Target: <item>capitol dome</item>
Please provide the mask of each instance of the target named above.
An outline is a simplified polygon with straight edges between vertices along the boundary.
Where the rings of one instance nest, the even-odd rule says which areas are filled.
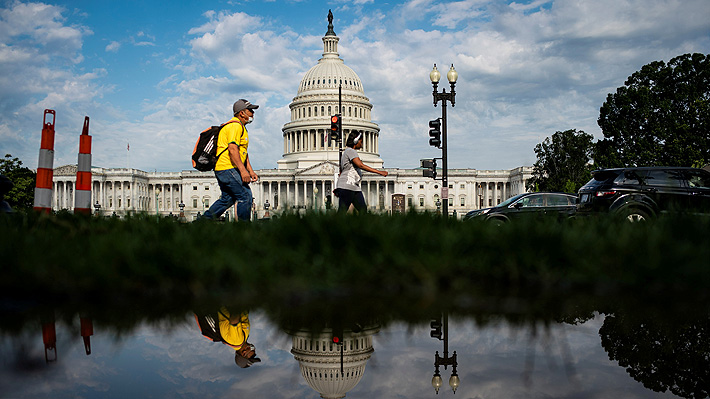
[[[338,52],[339,37],[335,34],[332,22],[332,13],[329,13],[329,21],[328,30],[323,38],[324,48],[323,55],[316,65],[306,72],[299,85],[297,93],[290,105],[291,115],[290,121],[283,126],[284,150],[283,158],[278,161],[278,169],[302,170],[326,163],[338,166],[339,152],[339,145],[329,137],[330,116],[341,113],[343,135],[346,139],[349,133],[355,130],[363,132],[363,148],[358,150],[361,160],[368,165],[375,168],[383,168],[383,161],[379,156],[379,126],[371,120],[372,105],[365,95],[362,81],[352,68],[345,65]]]
[[[357,386],[364,375],[367,363],[374,351],[373,344],[373,335],[379,332],[379,325],[373,325],[366,327],[357,333],[350,330],[343,331],[342,344],[336,344],[332,342],[332,330],[328,329],[316,334],[310,331],[303,330],[292,333],[292,348],[291,353],[298,362],[302,377],[310,387],[320,394],[322,399],[338,399],[345,398],[347,393]]]

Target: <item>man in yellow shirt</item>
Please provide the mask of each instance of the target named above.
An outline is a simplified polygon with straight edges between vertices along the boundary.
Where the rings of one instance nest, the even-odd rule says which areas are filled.
[[[218,158],[215,168],[215,174],[222,194],[204,214],[203,218],[209,219],[218,218],[236,202],[237,218],[243,221],[249,221],[253,199],[249,183],[258,181],[258,177],[250,164],[248,152],[249,137],[246,125],[253,121],[254,110],[259,108],[243,98],[234,103],[233,108],[234,117],[224,125],[219,134],[217,142],[217,154],[221,154]]]

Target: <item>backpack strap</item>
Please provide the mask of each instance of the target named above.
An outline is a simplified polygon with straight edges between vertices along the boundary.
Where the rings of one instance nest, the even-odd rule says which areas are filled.
[[[240,121],[231,120],[227,122],[220,125],[220,134],[223,127],[231,123],[239,122],[241,125],[241,121]],[[227,151],[228,147],[228,145],[224,150],[217,155],[217,159],[219,159],[224,152]],[[242,123],[242,127],[244,128],[244,126]],[[230,144],[229,142],[228,144]]]

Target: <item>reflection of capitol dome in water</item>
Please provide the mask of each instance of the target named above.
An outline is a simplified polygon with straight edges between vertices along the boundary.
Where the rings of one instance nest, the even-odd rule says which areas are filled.
[[[315,334],[309,331],[300,331],[292,335],[293,344],[291,352],[299,363],[302,375],[310,387],[320,393],[321,397],[326,399],[337,398],[342,398],[359,383],[364,374],[366,365],[374,350],[372,344],[372,336],[379,331],[379,326],[370,326],[357,333],[345,330],[342,339],[342,358],[341,354],[341,345],[332,342],[332,330],[325,330],[319,334]]]
[[[278,163],[278,169],[305,169],[326,161],[337,163],[338,157],[338,146],[334,141],[329,143],[330,116],[340,113],[342,117],[342,131],[345,138],[352,130],[363,131],[363,148],[357,151],[363,161],[374,168],[381,168],[384,162],[379,156],[379,126],[371,120],[372,105],[364,93],[362,82],[358,76],[340,57],[338,51],[339,39],[333,29],[331,13],[329,20],[328,30],[323,38],[324,50],[322,58],[303,77],[299,85],[297,95],[290,104],[291,120],[283,126],[284,156]],[[339,93],[342,89],[342,110],[339,103]]]

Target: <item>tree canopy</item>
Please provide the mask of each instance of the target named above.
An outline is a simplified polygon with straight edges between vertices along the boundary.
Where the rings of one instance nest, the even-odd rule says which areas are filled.
[[[675,57],[666,64],[662,61],[656,61],[646,65],[629,77],[624,85],[608,96],[601,108],[598,123],[605,137],[595,145],[594,160],[598,167],[649,166],[701,166],[710,162],[710,55],[695,53]]]
[[[537,160],[533,166],[533,176],[526,183],[528,191],[552,191],[575,192],[589,180],[591,168],[590,163],[594,146],[592,135],[575,129],[562,132],[558,131],[537,145],[534,150],[537,156]]]
[[[22,166],[23,164],[21,160],[17,158],[13,158],[11,154],[6,154],[4,158],[0,160],[0,175],[6,176],[14,185],[12,189],[6,194],[4,198],[14,210],[27,210],[32,209],[34,202],[34,193],[36,173],[30,169]]]

